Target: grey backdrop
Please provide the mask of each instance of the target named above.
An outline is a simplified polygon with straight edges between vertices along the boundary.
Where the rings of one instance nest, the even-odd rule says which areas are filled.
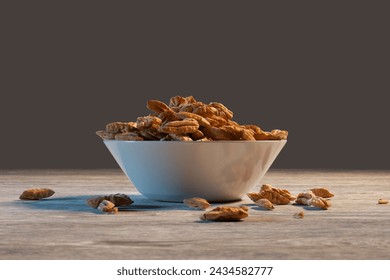
[[[116,164],[95,133],[110,121],[132,121],[138,116],[148,114],[145,104],[148,99],[159,99],[167,102],[173,95],[192,95],[203,102],[220,101],[234,111],[236,122],[257,124],[268,130],[275,128],[285,129],[290,132],[289,140],[273,168],[307,168],[390,169],[388,141],[390,137],[388,101],[390,64],[389,5],[382,1],[321,1],[176,1],[64,1],[60,4],[55,1],[3,1],[0,5],[1,35],[1,108],[0,112],[1,128],[0,169],[29,168],[117,168]]]

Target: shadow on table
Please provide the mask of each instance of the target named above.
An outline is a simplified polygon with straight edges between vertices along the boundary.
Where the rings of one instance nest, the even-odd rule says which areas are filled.
[[[20,200],[8,202],[14,206],[23,207],[33,209],[57,211],[80,212],[93,212],[100,211],[89,206],[86,202],[87,199],[98,196],[90,195],[84,195],[80,196],[76,196],[54,197],[38,200]],[[132,194],[130,196],[134,203],[128,206],[118,207],[120,211],[153,211],[188,210],[188,208],[181,203],[163,202],[158,201],[150,200],[139,194]]]
[[[302,205],[295,203],[292,204],[292,205],[298,208],[301,208],[302,210],[315,211],[324,211],[324,209],[322,209],[309,205]]]
[[[293,204],[285,204],[287,205],[291,205],[298,208],[301,208],[301,210],[316,211],[325,211],[322,209],[318,208],[308,205],[302,205],[295,203],[291,203]],[[266,212],[269,211],[273,211],[268,209],[252,204],[254,203],[247,203],[245,204],[241,204],[248,207],[256,211],[262,211]],[[285,205],[275,205],[274,204],[275,208],[282,207]]]

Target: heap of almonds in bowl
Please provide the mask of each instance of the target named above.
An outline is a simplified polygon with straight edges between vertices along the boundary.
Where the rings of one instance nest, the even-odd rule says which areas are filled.
[[[112,122],[107,124],[104,130],[97,131],[96,134],[105,140],[144,141],[144,140],[161,141],[203,141],[226,140],[287,140],[288,132],[284,130],[275,129],[269,132],[262,130],[258,125],[241,125],[233,120],[233,112],[219,102],[213,102],[206,104],[195,100],[193,96],[184,97],[180,96],[173,96],[170,100],[168,105],[162,101],[156,100],[149,100],[146,107],[153,112],[146,116],[138,117],[136,121],[124,122]]]

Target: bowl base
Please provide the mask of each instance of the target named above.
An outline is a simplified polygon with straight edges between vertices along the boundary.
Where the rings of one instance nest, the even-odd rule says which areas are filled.
[[[199,197],[207,200],[208,202],[213,203],[225,203],[241,201],[243,197],[227,197],[229,196],[222,197],[219,195],[216,197],[204,195],[200,195],[195,194],[189,195],[169,195],[153,194],[149,194],[141,193],[142,195],[148,199],[161,202],[180,203],[182,203],[184,199],[188,199],[194,197]]]

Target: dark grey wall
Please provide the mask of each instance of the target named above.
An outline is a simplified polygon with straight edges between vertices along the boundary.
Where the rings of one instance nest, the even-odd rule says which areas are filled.
[[[129,121],[148,113],[145,104],[148,99],[168,100],[173,95],[192,95],[203,102],[218,101],[233,109],[237,122],[258,124],[265,129],[281,128],[290,131],[289,142],[273,166],[280,168],[373,168],[390,169],[388,141],[390,113],[388,109],[390,50],[388,5],[383,1],[321,1],[220,1],[61,1],[17,1],[2,1],[0,9],[1,27],[1,102],[0,119],[1,123],[0,168],[118,168],[102,143],[94,133],[110,121]]]

